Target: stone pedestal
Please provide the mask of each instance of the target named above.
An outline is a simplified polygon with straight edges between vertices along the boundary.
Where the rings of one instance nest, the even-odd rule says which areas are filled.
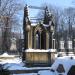
[[[54,61],[55,60],[55,50],[52,49],[52,50],[50,49],[50,50],[37,50],[38,49],[34,50],[33,48],[32,50],[29,49],[25,51],[25,56],[22,57],[25,57],[25,62],[27,65],[33,66],[33,65],[43,65],[43,66],[46,66],[46,65],[51,65]],[[24,52],[23,53],[24,53]],[[23,54],[24,55],[24,54]],[[23,59],[24,59],[24,58]]]

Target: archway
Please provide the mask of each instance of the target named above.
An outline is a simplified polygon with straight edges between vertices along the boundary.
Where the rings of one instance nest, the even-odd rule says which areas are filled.
[[[46,49],[46,33],[47,32],[43,31],[41,33],[41,49]]]
[[[35,36],[36,38],[36,49],[40,49],[40,33],[41,32],[37,31]]]

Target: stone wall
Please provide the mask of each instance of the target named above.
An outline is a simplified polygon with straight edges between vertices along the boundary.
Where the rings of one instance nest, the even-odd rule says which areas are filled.
[[[25,52],[25,60],[27,64],[41,64],[50,65],[54,62],[55,58],[55,55],[54,54],[56,53],[52,52]],[[24,56],[24,55],[23,54],[23,56]],[[24,59],[24,58],[23,57],[23,59]]]

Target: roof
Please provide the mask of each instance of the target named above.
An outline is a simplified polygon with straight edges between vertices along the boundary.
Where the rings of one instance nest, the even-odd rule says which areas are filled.
[[[67,74],[69,70],[72,66],[73,65],[75,65],[75,56],[64,56],[62,57],[58,57],[55,61],[51,68],[55,70],[58,70],[57,69],[60,63],[61,64],[62,64],[65,70],[65,73],[62,75],[67,75]],[[57,75],[59,73],[56,71]]]

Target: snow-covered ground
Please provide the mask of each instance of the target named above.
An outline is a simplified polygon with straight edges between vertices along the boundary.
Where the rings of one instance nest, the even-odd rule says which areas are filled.
[[[43,71],[39,71],[38,74],[41,75],[55,75],[55,73],[54,73],[49,70],[45,70]]]
[[[65,71],[66,72],[60,74],[66,75],[67,75],[68,72],[72,65],[75,65],[75,56],[71,55],[72,56],[65,56],[56,58],[56,59],[52,66],[50,67],[30,67],[32,68],[25,67],[23,63],[22,62],[21,58],[17,57],[12,58],[11,56],[7,54],[7,53],[4,54],[0,56],[3,57],[3,56],[6,57],[2,59],[0,59],[0,64],[4,64],[4,67],[5,69],[8,68],[8,70],[29,70],[38,69],[42,69],[44,70],[40,70],[38,73],[34,73],[20,74],[12,74],[15,75],[59,75],[60,73],[57,72],[58,65],[61,64],[63,65]],[[10,56],[11,58],[10,60],[10,58],[6,59],[5,58],[8,57]],[[45,69],[49,69],[50,70],[45,70]],[[53,69],[54,71],[55,72],[52,71]],[[52,70],[51,71],[51,69],[52,69]]]
[[[3,53],[5,54],[0,55],[0,64],[13,63],[17,63],[18,64],[22,62],[22,60],[18,57],[15,56],[17,55],[8,55],[8,53]]]
[[[27,73],[29,74],[25,73],[27,74],[12,74],[15,75],[37,75],[37,73]]]

